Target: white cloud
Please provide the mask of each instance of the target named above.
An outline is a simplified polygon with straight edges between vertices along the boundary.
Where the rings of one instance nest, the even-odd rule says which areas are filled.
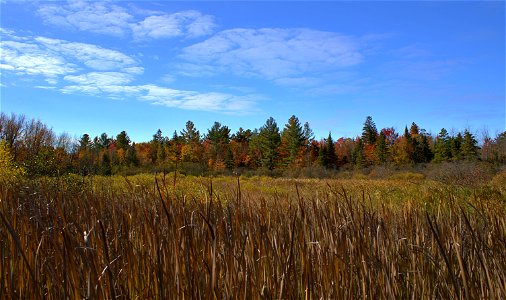
[[[129,22],[133,21],[133,16],[128,13],[125,9],[116,5],[106,2],[76,1],[70,1],[65,5],[60,5],[62,3],[42,5],[37,12],[41,16],[45,23],[53,25],[72,28],[76,30],[85,31],[116,36],[121,36],[125,34],[129,28]]]
[[[145,85],[139,87],[144,89],[145,94],[139,97],[139,99],[150,102],[154,104],[190,110],[198,110],[219,112],[228,113],[241,114],[255,111],[255,96],[239,96],[223,93],[212,92],[210,93],[202,93],[194,91],[189,91],[179,90],[156,86],[157,85]]]
[[[75,65],[68,62],[63,58],[56,54],[48,52],[42,47],[39,45],[25,42],[7,41],[2,41],[0,48],[2,54],[0,58],[1,65],[1,69],[14,72],[21,75],[41,75],[49,78],[53,78],[62,75],[72,73],[76,71]]]
[[[95,45],[83,43],[71,42],[63,40],[40,37],[36,37],[35,40],[48,49],[61,55],[74,58],[83,63],[90,68],[103,71],[106,70],[112,70],[127,67],[132,67],[136,65],[135,60],[128,56],[118,51],[104,48]]]
[[[131,25],[134,37],[137,39],[152,38],[167,38],[183,36],[196,37],[206,35],[211,33],[215,26],[214,19],[212,16],[204,15],[197,11],[184,11],[171,14],[156,15],[147,17],[142,21],[136,24]]]
[[[281,29],[266,28],[262,29],[231,29],[220,32],[204,41],[185,48],[181,56],[187,63],[178,65],[182,74],[195,74],[201,71],[208,72],[210,66],[216,73],[229,72],[244,76],[256,76],[268,79],[275,79],[298,76],[310,72],[335,71],[361,63],[363,59],[360,39],[332,32],[328,32],[305,29]]]
[[[40,37],[17,37],[14,33],[10,32],[8,36],[2,35],[2,39],[4,39],[0,45],[1,54],[0,59],[0,69],[20,75],[42,76],[45,77],[46,82],[53,85],[57,84],[59,78],[87,70],[112,71],[124,73],[123,78],[131,78],[133,74],[141,74],[144,70],[134,59],[118,51],[104,48],[91,44],[71,42],[63,40]],[[14,39],[9,41],[7,38]]]
[[[134,79],[130,74],[121,73],[117,72],[92,72],[87,74],[77,75],[69,75],[64,77],[64,80],[76,83],[83,85],[108,86],[115,85],[121,85],[129,83]]]
[[[49,4],[43,5],[39,8],[38,13],[45,23],[61,27],[71,28],[75,30],[84,31],[115,36],[123,36],[127,34],[132,34],[135,39],[143,39],[150,38],[157,39],[162,38],[185,37],[197,37],[210,34],[216,26],[213,16],[203,14],[195,10],[183,11],[170,14],[160,12],[150,11],[148,16],[143,19],[135,16],[134,12],[130,12],[126,9],[120,6],[107,2],[77,1],[70,1],[65,4]]]
[[[138,75],[142,74],[144,72],[144,68],[142,67],[130,67],[122,69],[122,71],[126,72],[126,73]]]

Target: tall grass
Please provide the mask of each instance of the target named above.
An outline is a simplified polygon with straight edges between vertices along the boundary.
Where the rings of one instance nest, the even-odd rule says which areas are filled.
[[[448,187],[429,182],[338,180],[325,181],[272,179],[196,178],[145,175],[125,178],[77,178],[23,182],[16,186],[1,184],[0,218],[0,298],[96,299],[131,298],[231,298],[235,299],[348,298],[354,299],[379,298],[506,299],[506,196],[492,187],[469,189]]]

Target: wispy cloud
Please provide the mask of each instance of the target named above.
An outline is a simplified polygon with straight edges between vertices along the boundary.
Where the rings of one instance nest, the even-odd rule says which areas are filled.
[[[63,75],[76,72],[76,65],[66,61],[63,57],[46,49],[40,45],[32,42],[3,41],[0,45],[1,53],[0,61],[1,61],[0,67],[2,70],[14,72],[19,75],[41,75],[47,78],[55,78],[61,75]]]
[[[133,16],[120,6],[114,5],[109,2],[70,1],[63,5],[60,3],[43,5],[39,8],[38,12],[46,24],[69,28],[77,30],[117,36],[121,36],[125,34],[129,28],[129,24],[133,21]]]
[[[83,31],[114,36],[120,36],[132,35],[134,39],[138,40],[183,37],[197,37],[207,35],[213,32],[216,25],[213,16],[203,14],[193,10],[177,12],[169,14],[163,12],[149,11],[149,16],[138,16],[135,10],[125,8],[107,1],[103,2],[79,1],[68,1],[66,4],[49,4],[41,5],[37,12],[47,25],[48,24],[60,27],[72,29],[78,31]]]
[[[134,38],[139,39],[152,38],[156,39],[161,38],[168,38],[184,36],[191,37],[197,37],[207,35],[211,33],[215,27],[214,18],[208,15],[204,15],[197,11],[185,11],[176,13],[150,16],[146,18],[142,21],[135,24],[131,24]]]
[[[218,112],[233,114],[239,114],[250,113],[256,111],[255,104],[256,101],[255,96],[239,96],[223,93],[214,92],[208,93],[202,93],[191,91],[178,90],[152,85],[139,86],[145,93],[140,99],[154,104],[191,110],[200,110]]]
[[[113,70],[123,68],[135,67],[137,63],[133,58],[118,51],[104,48],[95,45],[84,43],[71,42],[63,40],[46,38],[44,37],[37,37],[33,39],[48,50],[66,57],[71,57],[83,63],[89,68],[99,70]]]
[[[54,39],[43,37],[17,36],[12,31],[7,35],[3,34],[6,31],[2,30],[2,36],[3,41],[0,45],[1,54],[0,61],[0,68],[7,72],[12,72],[18,75],[42,76],[49,83],[55,85],[61,77],[81,72],[84,70],[113,71],[127,73],[123,76],[131,76],[128,74],[139,74],[143,72],[143,68],[139,66],[137,61],[131,57],[115,50],[103,48],[92,44],[72,42],[58,39]]]
[[[258,97],[250,95],[236,95],[218,92],[204,92],[174,89],[152,84],[135,84],[136,77],[144,72],[144,68],[133,58],[119,51],[104,48],[94,45],[44,37],[17,36],[13,31],[1,30],[2,39],[7,39],[0,44],[0,69],[5,73],[12,73],[19,76],[41,76],[50,85],[34,85],[35,88],[56,90],[65,94],[82,94],[114,99],[130,98],[168,107],[190,110],[210,111],[231,114],[242,114],[256,111],[256,101]],[[170,81],[168,77],[164,81]]]
[[[237,75],[262,77],[270,80],[297,76],[313,72],[333,71],[356,65],[362,62],[363,58],[360,39],[355,37],[332,32],[328,32],[305,29],[289,29],[266,28],[262,29],[233,29],[222,31],[204,41],[185,48],[180,57],[187,62],[179,65],[180,72],[187,75],[194,74],[209,73],[211,68],[215,73],[233,73]]]

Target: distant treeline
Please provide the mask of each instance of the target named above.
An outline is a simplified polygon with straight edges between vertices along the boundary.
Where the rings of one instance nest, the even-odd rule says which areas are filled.
[[[214,172],[229,172],[245,170],[285,170],[318,167],[324,169],[363,168],[375,165],[403,165],[452,161],[485,161],[496,164],[506,164],[506,131],[493,137],[484,134],[480,148],[475,136],[468,130],[450,134],[444,127],[435,137],[413,123],[400,134],[392,127],[378,130],[371,117],[367,117],[363,125],[361,136],[334,140],[330,133],[326,139],[316,140],[308,122],[302,124],[296,116],[292,116],[281,130],[272,116],[261,127],[253,130],[240,128],[235,134],[226,126],[216,122],[203,135],[190,120],[180,132],[175,131],[170,138],[158,130],[149,142],[133,143],[125,131],[111,137],[104,133],[94,138],[84,133],[78,141],[65,134],[57,135],[48,126],[37,120],[29,119],[22,115],[0,113],[0,155],[4,164],[19,168],[29,175],[55,176],[67,173],[111,175],[109,174],[169,170],[178,170],[195,174]]]

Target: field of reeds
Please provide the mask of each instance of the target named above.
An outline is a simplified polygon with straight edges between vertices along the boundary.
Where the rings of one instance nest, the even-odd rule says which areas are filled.
[[[413,176],[399,177],[388,180],[349,179],[329,180],[220,177],[216,178],[176,176],[172,173],[123,177],[78,177],[42,178],[11,183],[0,183],[0,298],[95,299],[179,299],[208,298],[231,299],[311,299],[371,299],[386,298],[409,299],[506,299],[506,192],[500,184],[485,184],[479,187],[453,186]]]

